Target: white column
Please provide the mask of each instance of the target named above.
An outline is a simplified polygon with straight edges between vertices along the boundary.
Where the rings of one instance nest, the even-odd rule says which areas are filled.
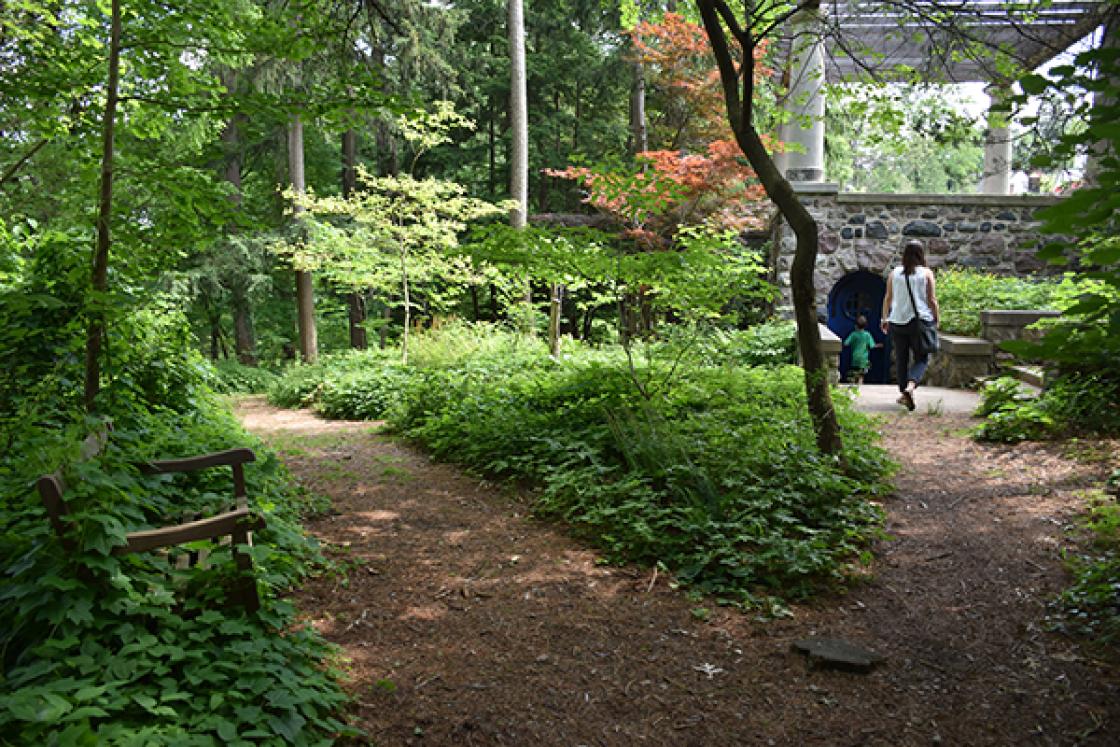
[[[1012,145],[1010,129],[1010,105],[1007,99],[1009,92],[1005,84],[991,84],[985,88],[991,100],[987,117],[987,127],[985,136],[983,173],[981,184],[981,194],[1009,194],[1012,158]]]
[[[1110,139],[1103,138],[1093,143],[1089,149],[1084,174],[1084,184],[1092,186],[1097,186],[1102,168],[1102,160],[1113,155]],[[1120,51],[1120,19],[1114,19],[1100,29],[1100,49]],[[1090,120],[1094,125],[1102,121],[1101,109],[1108,109],[1115,105],[1115,97],[1107,95],[1108,91],[1099,90],[1093,93],[1093,108],[1090,113]],[[1116,70],[1118,63],[1101,63],[1105,68],[1104,76]],[[1099,70],[1097,75],[1103,74]]]
[[[792,19],[790,26],[793,37],[789,66],[789,88],[784,107],[791,117],[779,129],[779,139],[791,147],[777,162],[790,182],[822,182],[825,178],[824,142],[825,82],[825,60],[819,21],[819,12],[813,8],[798,12]]]

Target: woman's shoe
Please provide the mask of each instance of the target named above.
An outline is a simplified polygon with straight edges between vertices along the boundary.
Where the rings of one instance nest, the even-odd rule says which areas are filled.
[[[915,411],[916,405],[911,392],[907,391],[904,391],[899,399],[900,403],[904,405],[909,411]]]

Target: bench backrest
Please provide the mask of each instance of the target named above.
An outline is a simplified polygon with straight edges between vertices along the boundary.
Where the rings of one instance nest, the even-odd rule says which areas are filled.
[[[218,466],[230,466],[233,474],[233,490],[235,501],[246,498],[246,488],[243,464],[255,461],[255,453],[249,448],[237,448],[220,452],[182,459],[162,460],[140,463],[136,465],[141,472],[148,475],[186,472]],[[36,483],[39,494],[47,511],[50,523],[63,544],[68,550],[73,549],[75,543],[68,537],[65,519],[69,514],[66,498],[67,485],[61,468],[53,473],[41,476]],[[86,461],[99,455],[107,446],[111,428],[108,426],[91,434],[83,441],[80,451],[79,461]]]
[[[41,476],[36,483],[38,491],[47,511],[50,523],[63,544],[68,550],[74,548],[74,542],[67,536],[64,518],[70,514],[65,499],[67,487],[61,468],[53,473]],[[106,423],[106,427],[88,435],[83,441],[80,450],[79,460],[84,461],[94,458],[103,451],[108,442],[111,426]]]

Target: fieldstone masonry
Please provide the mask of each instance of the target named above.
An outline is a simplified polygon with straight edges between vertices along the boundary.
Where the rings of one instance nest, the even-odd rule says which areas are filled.
[[[819,247],[815,281],[818,309],[824,314],[829,292],[838,281],[850,273],[861,269],[885,276],[900,260],[902,244],[909,238],[917,238],[925,245],[927,262],[933,269],[949,266],[971,267],[1003,275],[1028,275],[1054,271],[1034,257],[1034,248],[1039,238],[1036,210],[1056,203],[1061,198],[1035,195],[903,195],[840,193],[836,184],[819,183],[794,185],[803,202],[819,224]],[[795,236],[780,217],[774,223],[771,262],[782,297],[781,306],[788,311],[792,308],[789,273],[795,251]]]

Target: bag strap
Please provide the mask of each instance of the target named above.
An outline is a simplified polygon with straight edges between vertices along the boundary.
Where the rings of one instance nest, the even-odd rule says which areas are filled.
[[[920,320],[920,315],[918,310],[913,292],[912,287],[909,281],[910,276],[906,275],[904,267],[903,270],[903,277],[912,303],[912,307],[914,314],[914,318]]]

